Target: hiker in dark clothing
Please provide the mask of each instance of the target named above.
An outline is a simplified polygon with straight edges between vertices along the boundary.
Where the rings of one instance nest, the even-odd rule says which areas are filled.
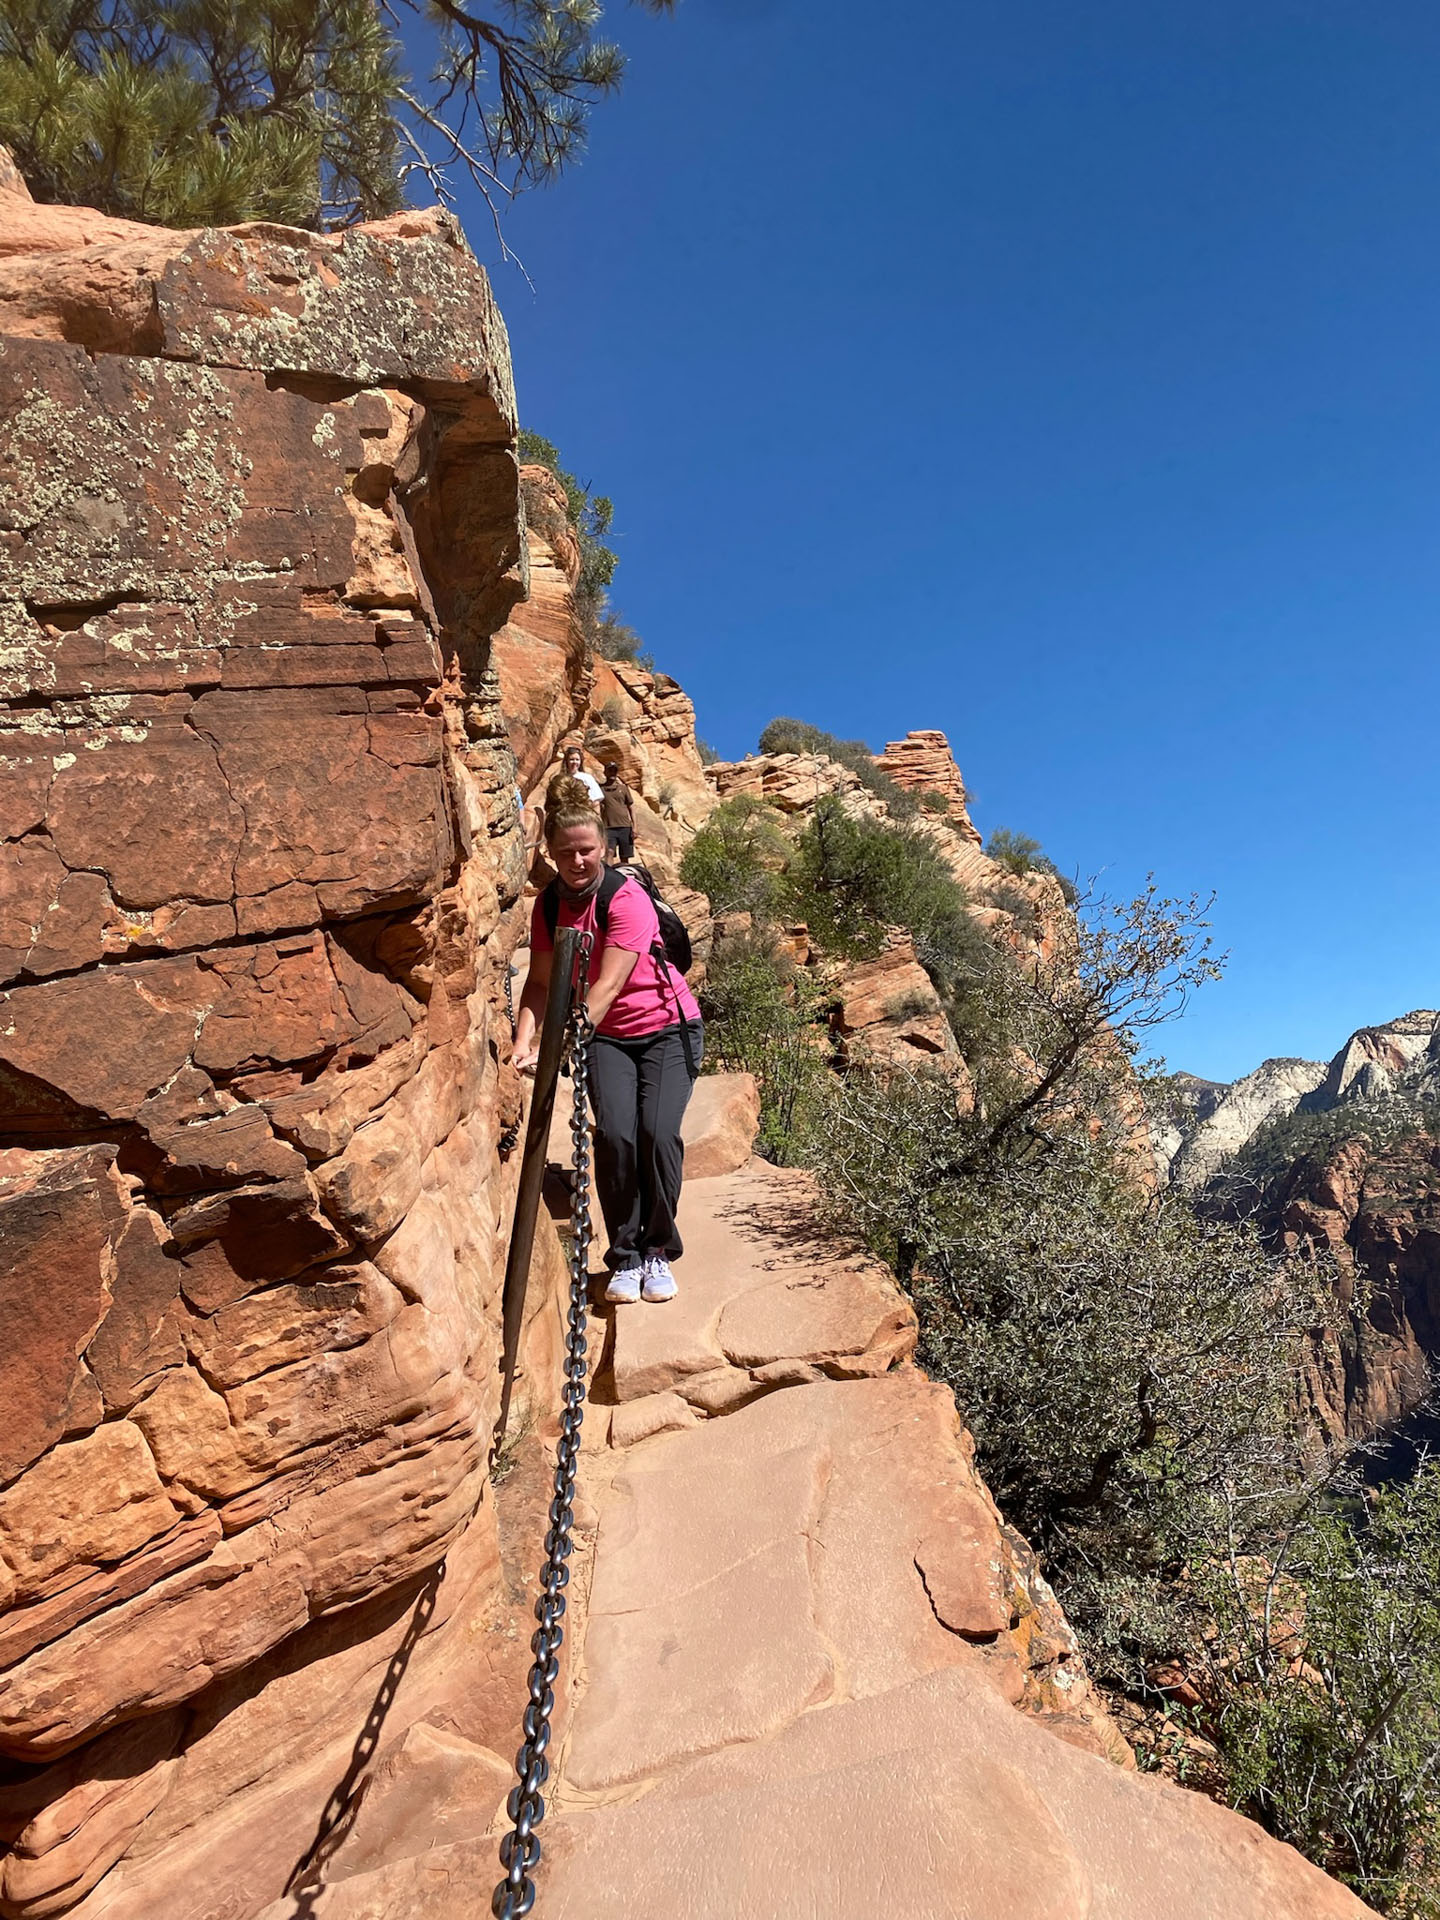
[[[620,778],[620,768],[617,762],[612,761],[604,764],[604,782],[601,788],[601,812],[606,831],[607,861],[611,864],[632,862],[634,855],[634,823],[633,796],[630,789]]]

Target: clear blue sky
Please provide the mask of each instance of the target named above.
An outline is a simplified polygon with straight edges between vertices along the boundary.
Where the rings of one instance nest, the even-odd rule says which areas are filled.
[[[574,468],[617,501],[619,608],[696,699],[702,733],[726,756],[743,754],[777,712],[878,744],[913,727],[943,727],[976,797],[976,823],[1032,832],[1063,866],[1130,891],[1153,869],[1168,892],[1212,888],[1230,972],[1162,1042],[1173,1065],[1228,1079],[1272,1054],[1328,1055],[1354,1026],[1440,1001],[1440,650],[1440,12],[1419,0],[920,1],[883,8],[850,0],[685,0],[669,22],[614,5],[609,22],[633,57],[624,95],[597,112],[584,166],[513,213],[508,230],[536,285],[499,270],[525,423],[556,440]],[[483,215],[464,209],[481,257],[494,257]]]

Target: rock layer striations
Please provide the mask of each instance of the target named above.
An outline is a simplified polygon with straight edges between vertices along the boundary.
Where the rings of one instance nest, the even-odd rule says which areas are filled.
[[[6,1342],[0,1362],[0,1799],[0,1914],[188,1912],[196,1828],[241,1794],[255,1811],[229,1913],[250,1913],[279,1891],[355,1732],[367,1678],[390,1657],[419,1584],[464,1534],[438,1617],[505,1599],[487,1480],[508,1175],[495,1143],[520,1102],[495,1014],[523,877],[511,753],[490,668],[490,639],[525,588],[508,343],[485,277],[446,215],[414,214],[329,237],[265,226],[185,234],[134,227],[15,195],[0,204],[0,392],[5,415],[0,760],[5,879],[0,917],[0,1209]],[[464,1720],[465,1739],[509,1746],[514,1699]],[[331,1780],[283,1813],[285,1768],[303,1762]],[[556,1331],[543,1311],[531,1326],[530,1370],[542,1389]]]

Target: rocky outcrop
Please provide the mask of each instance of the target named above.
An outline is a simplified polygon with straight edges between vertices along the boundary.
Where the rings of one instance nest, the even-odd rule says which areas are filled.
[[[1344,1307],[1361,1303],[1346,1325],[1318,1336],[1309,1389],[1316,1418],[1334,1433],[1363,1439],[1396,1424],[1425,1400],[1440,1347],[1440,1222],[1434,1206],[1436,1147],[1433,1100],[1440,1089],[1440,1013],[1423,1009],[1353,1033],[1328,1063],[1273,1059],[1229,1087],[1199,1081],[1181,1088],[1181,1106],[1151,1124],[1159,1158],[1175,1183],[1204,1196],[1208,1205],[1251,1212],[1265,1231],[1287,1249],[1320,1248],[1335,1258]],[[1256,1137],[1267,1123],[1292,1117],[1296,1123],[1279,1137]]]
[[[1178,1101],[1152,1124],[1157,1155],[1175,1183],[1194,1191],[1206,1185],[1247,1145],[1266,1122],[1297,1112],[1322,1113],[1361,1103],[1432,1099],[1440,1094],[1440,1012],[1419,1009],[1387,1023],[1356,1030],[1327,1064],[1290,1058],[1268,1060],[1250,1074],[1229,1085],[1176,1075]]]
[[[959,1067],[958,1050],[937,992],[916,957],[913,939],[892,934],[875,958],[851,962],[838,969],[831,1029],[841,1041],[845,1059],[856,1064],[879,1061],[902,1066],[941,1061]]]
[[[325,237],[262,225],[186,234],[135,227],[9,195],[0,214],[0,384],[6,419],[0,805],[7,868],[0,936],[0,1233],[6,1337],[0,1367],[0,1909],[5,1916],[249,1916],[278,1894],[308,1844],[389,1663],[414,1664],[406,1705],[377,1735],[382,1755],[432,1710],[473,1770],[504,1773],[525,1656],[488,1476],[508,1179],[496,1138],[520,1105],[497,1012],[524,868],[489,642],[524,586],[507,339],[485,278],[447,215],[415,214]],[[558,1340],[554,1238],[540,1249],[521,1398],[546,1406]],[[473,1678],[454,1688],[446,1626],[466,1640]]]
[[[567,516],[565,491],[546,467],[530,464],[519,469],[525,506],[529,591],[494,637],[490,656],[499,681],[501,709],[523,792],[528,796],[554,758],[561,739],[574,728],[577,715],[585,710],[593,679],[588,650],[575,612],[574,591],[582,562],[578,542]]]
[[[1344,1305],[1362,1293],[1364,1311],[1320,1341],[1310,1383],[1315,1411],[1333,1431],[1362,1439],[1392,1426],[1420,1405],[1430,1390],[1432,1366],[1440,1356],[1440,1138],[1421,1127],[1384,1142],[1353,1136],[1301,1157],[1264,1196],[1262,1217],[1288,1250],[1317,1247],[1332,1254],[1340,1273]]]
[[[1192,1191],[1204,1186],[1270,1119],[1293,1112],[1305,1096],[1318,1088],[1327,1071],[1322,1063],[1291,1059],[1272,1059],[1231,1085],[1217,1090],[1203,1119],[1197,1119],[1190,1131],[1174,1133],[1176,1143],[1169,1161],[1169,1176],[1175,1185]]]
[[[979,847],[982,838],[969,819],[967,790],[944,733],[937,730],[910,730],[902,741],[889,742],[875,764],[902,788],[943,802],[948,820],[961,836]]]
[[[1317,1111],[1352,1100],[1382,1100],[1400,1093],[1420,1098],[1440,1096],[1440,1011],[1417,1010],[1384,1024],[1357,1030],[1333,1058],[1310,1106]]]

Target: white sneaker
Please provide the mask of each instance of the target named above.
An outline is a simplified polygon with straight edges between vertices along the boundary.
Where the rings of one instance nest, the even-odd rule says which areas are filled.
[[[606,1289],[605,1298],[607,1302],[618,1304],[635,1304],[641,1299],[642,1277],[649,1277],[639,1265],[619,1270],[613,1274]]]
[[[675,1297],[678,1289],[676,1280],[668,1261],[661,1255],[649,1255],[643,1267],[642,1294],[644,1301],[653,1303],[669,1301]]]

